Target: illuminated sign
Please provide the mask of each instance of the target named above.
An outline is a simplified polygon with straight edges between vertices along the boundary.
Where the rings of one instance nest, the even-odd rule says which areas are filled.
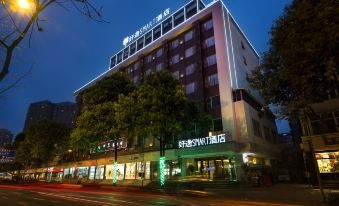
[[[229,133],[225,134],[220,134],[218,135],[201,138],[197,138],[185,140],[180,140],[178,143],[178,148],[188,148],[192,147],[205,146],[209,145],[225,143],[231,141],[231,137]]]
[[[167,8],[162,13],[158,15],[150,21],[149,22],[134,33],[129,36],[125,37],[123,40],[123,44],[125,47],[132,41],[136,39],[150,29],[156,25],[160,22],[167,16],[170,14],[170,10],[171,9]]]
[[[118,149],[123,149],[127,148],[127,141],[123,139],[119,139],[118,141],[117,139],[117,146],[115,144],[115,140],[112,140],[103,142],[95,148],[91,149],[90,152],[91,153],[101,152],[113,150],[117,147]]]
[[[9,150],[1,148],[0,151],[0,163],[6,163],[13,162],[15,155],[15,151],[13,150]]]

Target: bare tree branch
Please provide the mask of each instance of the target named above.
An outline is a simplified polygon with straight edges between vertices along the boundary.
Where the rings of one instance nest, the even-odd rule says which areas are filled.
[[[15,87],[17,84],[30,74],[33,68],[33,65],[32,65],[29,70],[22,75],[17,78],[14,82],[10,84],[5,86],[5,87],[0,89],[0,95]]]

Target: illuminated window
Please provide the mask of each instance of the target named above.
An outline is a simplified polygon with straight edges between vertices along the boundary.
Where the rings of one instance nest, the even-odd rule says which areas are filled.
[[[171,65],[175,64],[179,62],[179,54],[175,54],[177,55],[172,56],[170,63]]]
[[[184,20],[184,9],[182,9],[173,15],[174,19],[174,26],[176,26],[183,22]]]
[[[145,36],[145,45],[147,45],[152,42],[152,31],[148,32]]]
[[[186,94],[190,94],[195,92],[195,83],[193,82],[187,85],[186,86]]]
[[[193,37],[193,31],[192,30],[188,32],[185,34],[185,40],[186,42],[192,39]]]
[[[203,48],[205,49],[215,45],[215,40],[213,35],[212,37],[210,37],[204,40],[203,44]]]
[[[203,23],[203,27],[204,31],[207,31],[213,28],[213,23],[212,19],[208,20],[207,22]]]
[[[153,29],[153,40],[154,40],[160,37],[161,35],[161,25],[158,26]]]
[[[191,47],[185,50],[185,58],[191,57],[194,53],[194,46]]]
[[[162,56],[163,52],[163,49],[161,48],[157,50],[156,55],[158,57]]]
[[[216,64],[217,63],[216,60],[216,55],[214,54],[210,56],[209,56],[206,58],[204,63],[206,67],[208,67]]]
[[[130,45],[130,55],[134,54],[136,51],[136,42],[134,42],[134,43]]]
[[[151,54],[147,56],[146,57],[146,62],[149,63],[152,61],[152,54]]]
[[[136,179],[136,164],[135,162],[133,163],[126,163],[126,168],[125,179]]]
[[[177,79],[179,79],[179,74],[180,76],[179,71],[175,71],[174,73],[173,71],[173,76]]]
[[[205,83],[206,81],[206,85],[207,87],[210,86],[214,86],[219,84],[218,79],[218,74],[215,74],[211,75],[207,77]]]
[[[160,63],[156,65],[156,71],[161,71],[163,69],[163,65],[164,64]]]
[[[188,66],[187,66],[185,70],[186,70],[186,76],[190,75],[194,73],[195,66],[196,65],[192,64]]]
[[[171,49],[174,49],[178,47],[179,45],[179,41],[180,40],[176,39],[172,41],[171,44]]]

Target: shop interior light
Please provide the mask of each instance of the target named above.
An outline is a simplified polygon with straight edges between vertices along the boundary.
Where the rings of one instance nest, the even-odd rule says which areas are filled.
[[[160,157],[159,163],[160,179],[160,185],[163,186],[165,185],[165,157]]]

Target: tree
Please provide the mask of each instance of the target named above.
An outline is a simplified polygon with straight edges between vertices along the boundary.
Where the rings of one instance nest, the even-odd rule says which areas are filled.
[[[49,120],[45,119],[27,129],[25,133],[25,138],[19,145],[16,156],[16,161],[24,163],[27,165],[39,165],[53,160],[57,155],[61,155],[68,147],[68,139],[69,141],[70,130],[67,125]]]
[[[112,104],[118,100],[119,95],[123,94],[127,95],[134,90],[134,86],[127,76],[121,72],[117,72],[102,80],[92,87],[91,87],[78,96],[83,107],[81,115],[77,118],[76,128],[71,135],[71,145],[76,150],[85,151],[96,146],[103,141],[117,137],[116,123],[115,116],[114,104]]]
[[[338,36],[339,26],[337,17],[339,8],[338,1],[334,0],[294,0],[291,5],[286,7],[281,17],[276,21],[271,30],[271,38],[268,52],[264,54],[261,65],[255,69],[249,79],[251,85],[260,91],[268,103],[272,103],[279,106],[281,117],[294,117],[299,115],[301,111],[305,113],[312,113],[311,104],[317,102],[325,101],[331,93],[339,88],[338,81],[338,67],[339,63],[338,58]]]
[[[45,10],[53,7],[53,5],[67,9],[72,4],[80,13],[96,21],[103,21],[102,18],[101,9],[93,5],[90,0],[23,0],[19,1],[15,0],[0,0],[0,52],[0,82],[7,76],[11,68],[11,61],[16,49],[27,36],[29,37],[28,41],[30,46],[30,40],[35,30],[41,32],[43,31],[42,22],[48,21],[42,15]],[[20,77],[12,84],[6,86],[0,89],[0,94],[11,88],[27,74],[25,74]]]
[[[107,102],[113,102],[117,101],[120,94],[128,94],[133,91],[135,87],[134,86],[133,84],[124,73],[120,72],[115,72],[110,76],[105,78],[99,82],[94,86],[87,89],[84,93],[80,95],[84,107],[88,107],[85,109],[91,109],[91,107]]]

